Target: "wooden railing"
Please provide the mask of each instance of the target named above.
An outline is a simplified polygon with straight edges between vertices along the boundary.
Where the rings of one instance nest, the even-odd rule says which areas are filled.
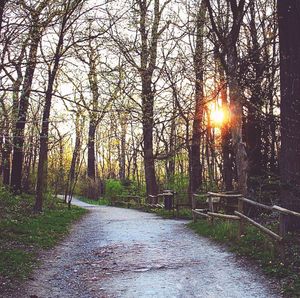
[[[110,200],[111,205],[115,205],[131,207],[135,206],[138,207],[142,207],[147,210],[156,209],[165,209],[173,212],[174,217],[175,215],[175,209],[178,217],[179,215],[180,208],[187,208],[191,211],[191,203],[181,202],[175,191],[169,190],[164,190],[163,192],[156,195],[148,195],[146,199],[139,196],[127,195],[118,195],[114,197]],[[168,202],[165,201],[168,200]]]
[[[283,220],[283,216],[289,215],[293,216],[300,217],[300,213],[280,207],[276,205],[270,206],[245,198],[241,194],[233,193],[223,193],[207,192],[207,198],[206,203],[208,204],[208,208],[196,209],[197,205],[196,200],[201,196],[203,199],[203,195],[194,194],[193,197],[192,210],[194,222],[199,217],[203,217],[207,219],[213,223],[214,218],[220,218],[230,220],[237,220],[239,224],[238,233],[239,238],[245,233],[244,224],[246,222],[254,226],[274,240],[281,242],[286,235],[284,230],[280,229],[278,234],[266,227],[257,222],[244,214],[245,208],[244,204],[248,204],[258,208],[264,209],[272,212],[273,211],[279,212],[279,224]],[[237,207],[233,214],[226,214],[215,212],[216,206],[221,203],[225,200],[234,200],[238,199]]]

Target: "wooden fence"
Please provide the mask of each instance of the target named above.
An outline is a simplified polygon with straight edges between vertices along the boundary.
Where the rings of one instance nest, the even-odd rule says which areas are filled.
[[[147,210],[156,209],[166,209],[170,211],[173,211],[173,215],[175,215],[175,210],[177,216],[179,216],[179,212],[181,208],[188,208],[190,211],[192,207],[191,204],[185,202],[181,202],[175,191],[169,190],[164,190],[163,192],[156,195],[150,195],[146,198],[138,196],[130,195],[116,195],[110,199],[110,204],[113,206],[118,206],[116,205],[128,207],[136,207],[140,208],[141,207]],[[168,200],[168,203],[165,201]]]
[[[276,205],[270,206],[256,202],[252,200],[245,198],[240,194],[229,192],[231,193],[220,193],[208,192],[206,196],[206,201],[208,208],[197,209],[197,199],[201,195],[195,194],[193,195],[192,212],[194,221],[196,221],[198,217],[203,217],[210,220],[213,224],[214,218],[220,218],[230,220],[234,220],[238,221],[238,236],[241,237],[245,231],[244,226],[246,222],[254,226],[267,235],[273,240],[280,242],[284,239],[285,235],[285,231],[283,229],[279,229],[278,235],[268,228],[259,223],[245,215],[245,205],[247,204],[255,207],[273,212],[279,212],[279,224],[281,227],[281,221],[288,215],[295,216],[300,218],[300,213],[283,208]],[[233,214],[225,214],[217,212],[221,205],[229,206],[235,209]],[[203,199],[203,194],[201,196]]]

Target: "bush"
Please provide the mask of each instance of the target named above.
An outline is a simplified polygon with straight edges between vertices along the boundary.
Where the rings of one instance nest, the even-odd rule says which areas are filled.
[[[110,199],[114,197],[119,195],[126,194],[126,192],[125,188],[122,184],[120,180],[111,179],[107,179],[105,183],[105,197],[109,198]]]

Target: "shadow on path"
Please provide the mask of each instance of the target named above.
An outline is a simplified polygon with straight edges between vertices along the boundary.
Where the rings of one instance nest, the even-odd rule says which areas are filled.
[[[134,210],[112,207],[90,205],[74,199],[72,203],[91,210],[80,222],[75,225],[67,239],[54,249],[45,253],[42,260],[42,265],[35,273],[32,280],[26,283],[22,291],[25,295],[20,297],[58,297],[194,297],[279,297],[270,281],[252,269],[246,266],[232,254],[221,247],[204,238],[197,236],[185,226],[186,221],[172,220],[165,220],[155,215]]]

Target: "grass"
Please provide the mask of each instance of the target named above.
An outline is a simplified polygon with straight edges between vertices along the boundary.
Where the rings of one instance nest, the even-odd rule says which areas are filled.
[[[171,210],[171,211],[163,209],[152,209],[154,213],[155,213],[164,218],[173,219],[171,218],[186,219],[192,219],[192,213],[190,209],[180,209],[177,215],[176,209],[175,211]]]
[[[2,285],[11,283],[11,281],[19,280],[28,277],[37,262],[38,253],[43,249],[48,249],[54,246],[67,234],[72,223],[78,219],[88,211],[74,206],[69,211],[67,205],[59,200],[49,196],[44,203],[44,212],[39,214],[34,214],[32,211],[34,200],[33,196],[25,195],[15,196],[3,188],[0,188],[0,269],[0,280]]]
[[[29,252],[24,251],[20,249],[13,249],[1,251],[0,258],[0,273],[3,277],[3,279],[13,278],[22,279],[27,277],[32,271],[35,259],[34,254]]]
[[[244,256],[253,260],[260,266],[267,275],[279,279],[281,283],[283,291],[288,297],[300,297],[300,250],[299,245],[295,241],[295,236],[291,236],[287,241],[282,251],[280,252],[272,241],[270,241],[268,237],[252,226],[247,225],[245,233],[238,241],[237,236],[237,224],[234,222],[223,221],[217,219],[213,225],[205,220],[199,220],[195,223],[190,223],[188,226],[200,235],[210,238],[218,242],[227,244],[230,250],[239,255]]]
[[[79,198],[79,200],[92,205],[109,205],[109,200],[106,198],[100,198],[96,200],[89,199],[85,197],[79,196],[81,197],[76,197],[78,200]]]

